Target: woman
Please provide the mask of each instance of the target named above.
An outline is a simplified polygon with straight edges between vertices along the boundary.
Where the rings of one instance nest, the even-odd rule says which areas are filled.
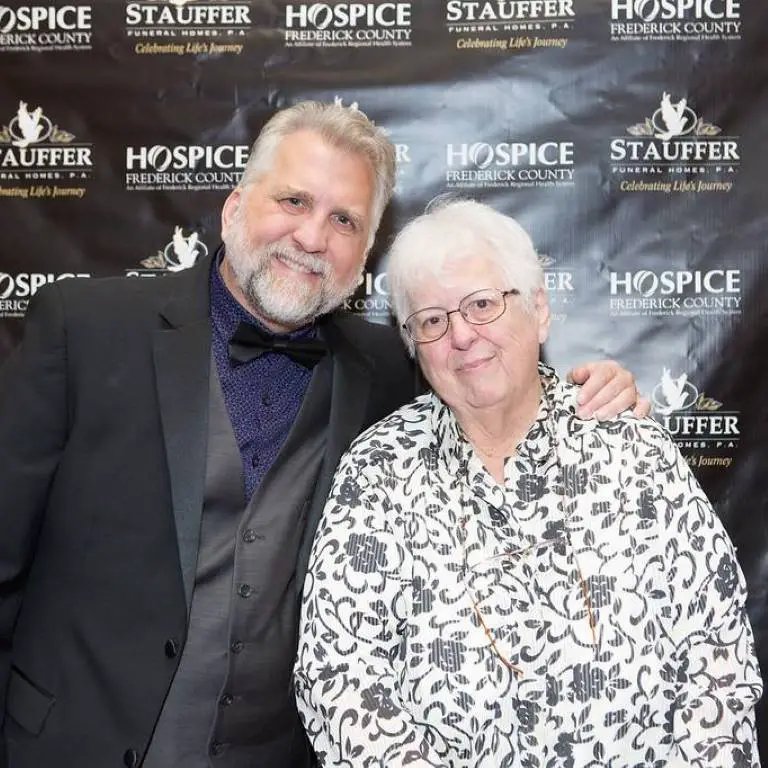
[[[295,674],[299,710],[323,766],[449,766],[456,768],[575,766],[758,766],[753,710],[762,688],[744,605],[745,585],[728,536],[669,436],[653,421],[625,416],[609,423],[575,418],[575,389],[537,361],[550,324],[542,272],[529,237],[514,221],[477,202],[449,203],[411,222],[393,244],[388,269],[395,314],[432,390],[364,432],[342,460],[315,542],[304,594],[303,630]]]

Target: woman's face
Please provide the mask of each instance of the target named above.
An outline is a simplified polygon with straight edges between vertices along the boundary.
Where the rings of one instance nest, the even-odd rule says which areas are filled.
[[[449,327],[444,336],[433,342],[416,345],[417,356],[423,372],[433,389],[447,405],[460,413],[468,410],[501,408],[508,410],[538,386],[537,368],[540,345],[545,341],[549,324],[549,310],[544,290],[539,290],[534,297],[532,308],[527,307],[522,296],[509,294],[506,298],[506,310],[499,318],[486,325],[471,325],[457,312],[450,315]],[[425,277],[409,294],[411,307],[413,312],[429,307],[440,307],[450,311],[456,309],[463,298],[472,292],[488,288],[495,288],[503,291],[515,288],[487,255],[480,254],[450,261],[439,278]]]

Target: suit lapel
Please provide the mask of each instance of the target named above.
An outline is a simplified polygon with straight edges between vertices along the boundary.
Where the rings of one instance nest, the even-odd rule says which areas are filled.
[[[188,610],[194,585],[203,504],[207,449],[211,333],[208,280],[211,260],[207,258],[186,272],[174,277],[175,289],[170,300],[160,313],[163,327],[155,333],[153,349],[159,402],[166,450],[181,567]],[[329,422],[325,455],[310,502],[297,565],[297,590],[299,599],[314,535],[325,504],[336,468],[342,454],[360,431],[365,421],[372,383],[373,367],[367,355],[353,343],[343,330],[343,325],[331,316],[322,325],[320,332],[329,344],[333,357]]]
[[[333,355],[331,403],[325,455],[310,503],[297,565],[297,592],[300,600],[313,538],[328,496],[335,471],[342,454],[361,430],[365,418],[371,390],[372,362],[344,333],[340,324],[331,316],[320,331],[328,343]]]
[[[208,282],[210,259],[206,260],[174,279],[175,287],[174,294],[161,312],[162,329],[155,332],[153,346],[156,380],[171,489],[181,568],[188,611],[194,584],[203,500],[207,447],[211,335]]]

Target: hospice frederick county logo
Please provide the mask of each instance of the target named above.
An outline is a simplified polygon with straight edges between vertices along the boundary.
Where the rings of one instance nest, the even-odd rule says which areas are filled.
[[[707,396],[692,383],[685,372],[673,375],[671,369],[664,367],[659,380],[651,393],[652,417],[667,430],[692,467],[714,466],[728,468],[734,459],[727,454],[729,449],[737,449],[740,437],[739,412],[722,410],[723,403]],[[691,454],[690,449],[718,450],[717,455]]]
[[[286,3],[283,20],[285,47],[335,48],[411,47],[411,36],[412,2],[393,2],[341,3]]]
[[[736,269],[688,270],[666,270],[658,272],[647,269],[642,269],[635,271],[613,271],[609,272],[610,288],[609,311],[610,317],[738,317],[742,312],[741,270]]]
[[[79,186],[90,179],[92,171],[92,147],[91,143],[77,142],[73,134],[60,128],[47,117],[40,105],[31,110],[27,102],[20,101],[16,115],[5,125],[0,128],[0,197],[15,196],[25,198],[82,198],[86,192],[86,186]]]
[[[85,51],[91,49],[92,9],[91,5],[37,6],[23,5],[15,7],[0,5],[0,52],[41,52],[64,51]]]
[[[515,51],[542,48],[565,48],[574,25],[575,15],[572,0],[487,0],[483,2],[476,0],[448,0],[445,13],[445,21],[448,32],[456,37],[456,48],[461,50],[502,51]]]
[[[207,256],[209,250],[196,231],[192,230],[187,235],[181,226],[175,226],[171,241],[153,255],[141,260],[140,267],[126,270],[126,276],[133,277],[153,277],[172,272],[178,272],[191,267],[201,258]]]
[[[610,40],[635,42],[648,41],[709,41],[741,39],[740,0],[611,0]]]
[[[363,282],[354,295],[344,302],[343,309],[358,314],[373,322],[388,324],[391,316],[391,310],[386,272],[375,274],[365,271]]]
[[[126,4],[125,17],[126,36],[135,42],[133,52],[142,55],[204,55],[239,54],[243,52],[245,38],[252,28],[250,3],[219,0],[132,0]]]
[[[127,146],[125,154],[125,190],[130,191],[196,191],[229,190],[238,185],[251,148],[247,145],[156,145],[149,146]]]
[[[514,188],[549,187],[570,187],[574,185],[574,142],[543,141],[539,142],[501,142],[493,144],[484,142],[462,143],[449,143],[445,145],[445,186],[450,189]]]
[[[27,310],[29,299],[44,285],[65,279],[76,278],[88,278],[92,276],[88,273],[20,273],[13,275],[8,273],[0,272],[0,318],[23,318]]]
[[[627,136],[612,137],[610,145],[611,179],[625,192],[684,193],[730,193],[740,166],[740,151],[738,137],[723,136],[721,128],[704,120],[689,106],[686,98],[675,99],[669,92],[663,92],[657,109],[642,121],[626,128]]]

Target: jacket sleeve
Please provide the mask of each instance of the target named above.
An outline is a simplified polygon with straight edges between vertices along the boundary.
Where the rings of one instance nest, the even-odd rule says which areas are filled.
[[[33,560],[38,533],[46,506],[49,491],[67,435],[67,416],[66,347],[62,307],[57,289],[53,286],[42,290],[31,304],[26,321],[24,342],[6,362],[1,378],[0,399],[0,563],[0,719],[4,719],[14,628],[22,600],[26,576]],[[0,734],[0,767],[7,761],[4,739]]]
[[[376,766],[411,766],[418,768],[443,765],[430,744],[428,728],[411,717],[401,699],[398,680],[405,663],[401,651],[407,619],[402,584],[412,570],[403,534],[393,525],[394,511],[384,482],[370,481],[356,468],[355,448],[342,459],[314,542],[304,594],[302,623],[295,674],[295,686],[299,711],[321,765],[369,768]]]
[[[731,542],[723,526],[678,449],[670,439],[663,439],[655,477],[657,514],[662,522],[664,555],[673,603],[669,632],[676,646],[678,694],[672,708],[674,739],[679,748],[680,764],[705,768],[758,768],[759,760],[755,723],[755,706],[761,695],[762,685],[751,629],[745,609],[746,585]]]

